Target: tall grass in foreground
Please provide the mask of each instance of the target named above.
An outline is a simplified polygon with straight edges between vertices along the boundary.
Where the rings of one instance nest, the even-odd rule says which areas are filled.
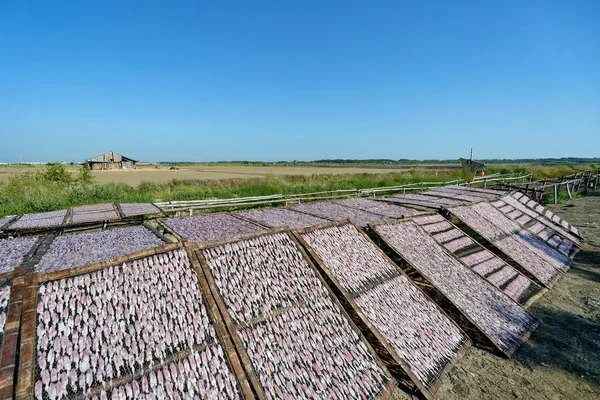
[[[10,178],[8,182],[0,182],[0,216],[56,210],[74,206],[107,202],[145,202],[246,197],[279,194],[295,194],[344,189],[360,189],[389,186],[421,182],[444,181],[460,179],[460,170],[446,170],[412,169],[399,172],[379,173],[341,174],[295,175],[283,176],[269,175],[259,178],[212,180],[173,180],[167,183],[144,182],[136,187],[121,183],[95,183],[88,171],[83,168],[75,178],[61,165],[47,166],[45,172],[17,174]],[[588,166],[545,166],[527,165],[507,166],[490,166],[485,169],[488,174],[499,173],[534,173],[534,179],[560,176],[591,168]]]

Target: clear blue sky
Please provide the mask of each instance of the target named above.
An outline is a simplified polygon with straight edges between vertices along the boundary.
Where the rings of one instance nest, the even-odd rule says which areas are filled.
[[[0,2],[0,162],[16,161],[21,151],[24,161],[77,161],[111,150],[142,160],[199,160],[308,160],[324,158],[376,158],[445,159],[468,155],[470,146],[475,148],[475,158],[600,157],[600,0],[457,1],[161,1],[4,1]]]

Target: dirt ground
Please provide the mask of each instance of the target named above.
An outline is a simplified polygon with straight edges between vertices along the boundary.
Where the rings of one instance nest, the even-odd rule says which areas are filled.
[[[567,201],[548,207],[581,230],[584,236],[583,249],[576,256],[572,267],[556,285],[530,307],[530,311],[542,322],[530,338],[515,354],[512,359],[504,359],[477,348],[472,348],[449,374],[437,394],[437,398],[454,400],[475,399],[568,399],[578,400],[600,399],[600,191],[590,196]],[[408,397],[398,390],[394,394],[394,399],[404,399]]]
[[[175,170],[169,170],[169,166],[140,166],[134,170],[123,170],[91,171],[95,179],[99,183],[118,182],[126,183],[135,187],[144,181],[161,183],[168,182],[174,179],[185,179],[216,180],[234,178],[242,178],[263,177],[269,174],[278,175],[302,175],[325,174],[385,173],[404,171],[415,168],[411,166],[367,167],[338,167],[300,166],[296,167],[280,166],[206,165],[198,165],[182,166]],[[28,167],[11,166],[0,168],[0,181],[7,181],[11,175],[22,173],[39,171],[43,170],[44,166]],[[78,172],[78,167],[68,166],[68,170],[74,174]],[[440,170],[448,169],[448,166],[439,166]]]

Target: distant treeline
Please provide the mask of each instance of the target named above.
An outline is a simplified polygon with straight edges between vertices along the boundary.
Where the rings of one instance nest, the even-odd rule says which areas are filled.
[[[458,159],[450,159],[442,160],[432,159],[420,160],[400,159],[396,160],[388,159],[321,159],[312,161],[279,161],[273,162],[238,160],[228,161],[204,162],[200,164],[230,164],[253,165],[263,166],[272,165],[324,165],[367,164],[380,165],[385,164],[389,165],[434,164],[458,164]],[[563,158],[544,158],[538,159],[534,158],[522,159],[476,159],[479,161],[492,164],[527,164],[550,165],[571,165],[600,164],[600,158],[588,158],[567,157]],[[166,164],[171,165],[194,164],[194,162],[186,161],[188,162],[163,161],[156,164]]]

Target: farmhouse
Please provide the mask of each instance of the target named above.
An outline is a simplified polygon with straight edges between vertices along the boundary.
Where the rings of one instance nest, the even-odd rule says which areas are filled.
[[[87,160],[86,162],[92,170],[126,169],[134,169],[138,161],[121,155],[112,151],[108,152],[100,155]]]

